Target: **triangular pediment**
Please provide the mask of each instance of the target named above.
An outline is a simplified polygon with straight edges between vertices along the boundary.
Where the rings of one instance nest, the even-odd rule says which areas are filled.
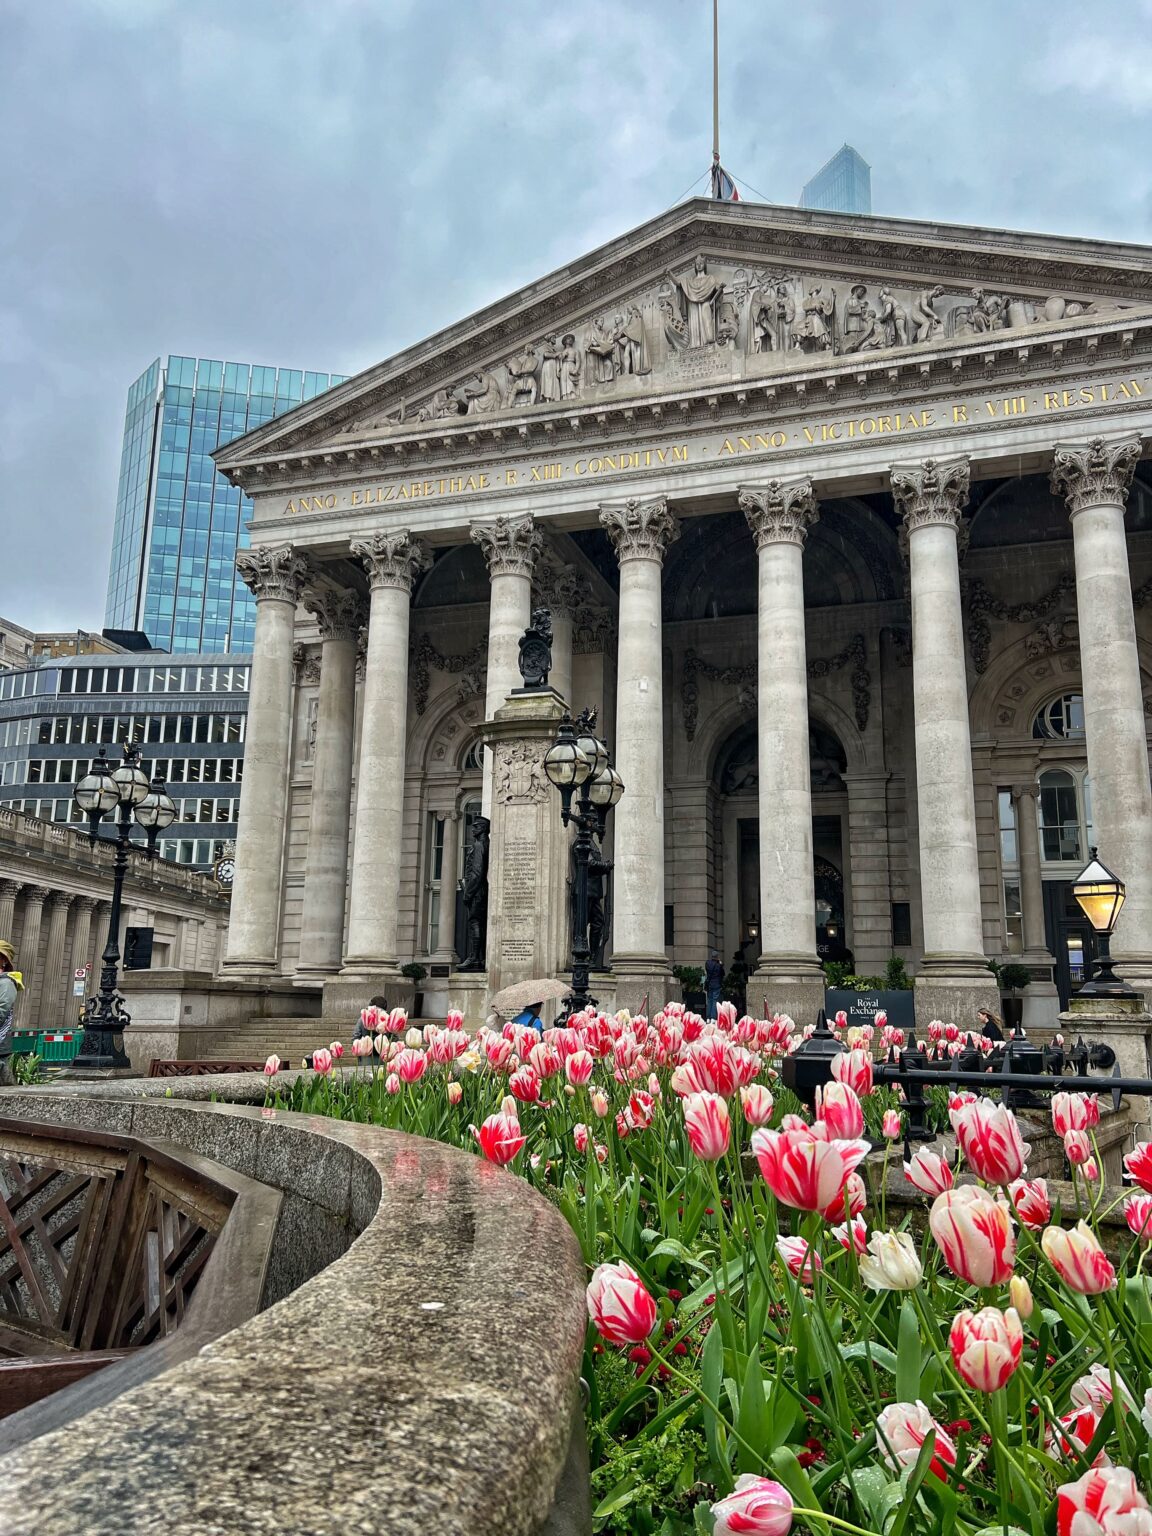
[[[1133,246],[699,200],[678,207],[561,270],[254,431],[216,454],[222,469],[242,479],[246,467],[304,453],[334,454],[370,443],[426,438],[451,427],[486,429],[562,415],[592,416],[633,402],[752,383],[771,387],[773,379],[969,351],[1076,335],[1126,317],[1152,316],[1152,250]]]

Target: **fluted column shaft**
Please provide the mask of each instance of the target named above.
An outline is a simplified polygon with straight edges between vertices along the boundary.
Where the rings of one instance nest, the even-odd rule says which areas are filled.
[[[458,957],[455,950],[455,925],[458,872],[459,811],[453,809],[445,813],[440,882],[438,941],[435,957],[441,963],[454,964]]]
[[[1066,496],[1072,521],[1085,731],[1095,839],[1102,859],[1126,884],[1127,899],[1115,929],[1115,957],[1152,980],[1152,809],[1146,729],[1124,523],[1124,506],[1141,446],[1138,437],[1113,440],[1096,439],[1080,447],[1057,448],[1052,476],[1053,492]]]
[[[74,980],[76,971],[86,968],[90,959],[92,914],[97,904],[97,898],[89,896],[79,896],[76,901],[76,906],[70,955],[70,975]],[[75,1008],[70,1013],[70,1021],[75,1015]]]
[[[969,487],[969,462],[962,460],[892,469],[893,493],[908,534],[913,642],[913,695],[925,967],[979,974],[985,973],[964,635],[960,593],[957,535]]]
[[[292,722],[292,654],[295,610],[308,569],[306,560],[288,545],[240,551],[235,559],[241,575],[256,597],[256,615],[244,762],[244,776],[237,836],[236,871],[230,910],[226,968],[266,975],[275,971],[278,959],[282,869]]]
[[[357,786],[355,838],[344,971],[394,972],[397,967],[401,835],[404,797],[411,585],[414,573],[430,563],[424,548],[403,529],[352,543],[351,549],[368,571],[371,593],[362,708],[363,713]]]
[[[49,905],[49,917],[43,971],[43,981],[37,1013],[37,1026],[43,1030],[57,1030],[66,1022],[62,1012],[61,1000],[64,984],[65,941],[69,908],[74,898],[71,893],[53,892]]]
[[[342,962],[351,810],[357,643],[364,610],[359,597],[353,592],[313,589],[304,593],[305,606],[319,618],[321,638],[321,666],[298,971],[324,974],[339,971]]]
[[[482,548],[490,574],[490,604],[485,701],[486,718],[490,721],[515,687],[522,685],[519,669],[519,641],[530,623],[532,602],[532,576],[543,542],[530,514],[518,519],[501,517],[490,523],[472,524],[471,537]],[[482,814],[490,816],[492,784],[492,753],[487,747],[483,752]]]
[[[19,1029],[35,1029],[43,978],[43,972],[39,962],[39,946],[44,902],[51,893],[47,887],[30,886],[24,889],[23,926],[17,956],[17,968],[23,973],[24,987],[17,1004],[16,1024]]]
[[[662,565],[667,546],[679,536],[679,523],[662,498],[645,504],[634,501],[601,509],[600,519],[614,545],[620,570],[618,662],[615,763],[626,789],[613,814],[614,858],[613,968],[618,974],[667,967],[664,939],[664,754],[663,731]]]
[[[816,500],[809,480],[790,485],[773,480],[762,486],[741,488],[738,498],[756,542],[758,575],[758,726],[761,955],[757,974],[766,982],[818,974],[815,927],[811,783],[809,759],[806,648],[802,558],[807,529],[818,519]]]
[[[15,902],[17,896],[22,887],[22,882],[16,880],[6,879],[0,882],[0,938],[11,940],[13,933]]]

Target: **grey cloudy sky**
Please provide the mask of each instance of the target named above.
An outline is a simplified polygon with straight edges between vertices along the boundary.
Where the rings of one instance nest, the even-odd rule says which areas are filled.
[[[172,352],[351,373],[669,207],[710,163],[710,0],[0,0],[0,518],[8,548],[0,614],[33,628],[101,625],[126,387],[155,356]],[[848,0],[722,0],[722,144],[726,166],[772,201],[795,202],[802,182],[847,139],[871,162],[877,213],[1152,243],[1152,0],[894,0],[866,9]]]

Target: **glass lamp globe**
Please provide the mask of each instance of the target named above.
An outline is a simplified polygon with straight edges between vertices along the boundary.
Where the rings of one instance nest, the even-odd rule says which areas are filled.
[[[617,775],[606,763],[602,770],[591,780],[587,791],[591,803],[600,809],[607,809],[617,802],[613,797]]]
[[[170,826],[177,816],[176,806],[166,791],[162,781],[153,780],[148,793],[135,809],[135,819],[143,828],[163,830]]]
[[[148,777],[136,762],[127,760],[112,772],[111,777],[116,786],[120,804],[140,805],[149,794],[151,786]]]
[[[588,758],[575,739],[570,736],[563,736],[548,749],[544,759],[544,768],[551,782],[560,789],[580,786],[588,776],[592,766]]]
[[[591,764],[589,776],[593,781],[600,775],[608,761],[608,751],[606,746],[592,731],[585,729],[576,736],[577,744]]]
[[[1072,889],[1073,895],[1097,933],[1110,934],[1126,898],[1125,885],[1097,858],[1097,849],[1091,848],[1089,863],[1074,882]]]
[[[119,804],[119,792],[112,775],[105,763],[98,761],[92,765],[92,770],[77,783],[73,792],[73,800],[86,814],[99,816],[107,813]]]

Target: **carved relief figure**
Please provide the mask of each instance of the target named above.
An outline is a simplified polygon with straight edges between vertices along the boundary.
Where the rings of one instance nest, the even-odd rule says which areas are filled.
[[[877,314],[867,299],[867,287],[863,284],[857,284],[852,287],[850,296],[845,308],[842,350],[846,353],[876,348],[884,344],[883,333],[878,324]]]
[[[483,371],[478,373],[458,387],[456,394],[466,402],[466,415],[489,414],[500,410],[502,404],[499,386],[493,374]]]
[[[549,337],[541,345],[539,397],[542,402],[557,402],[561,397],[561,384],[560,371],[561,353],[557,337]]]
[[[507,367],[509,375],[506,403],[509,409],[519,405],[532,405],[536,403],[538,392],[536,373],[538,359],[534,348],[527,344],[508,360]]]
[[[562,351],[559,364],[560,397],[563,401],[576,398],[579,392],[582,367],[582,355],[576,344],[576,337],[570,333],[561,338]]]
[[[833,349],[834,344],[836,289],[814,285],[808,290],[803,307],[804,319],[793,335],[794,342],[805,352],[815,352]]]
[[[677,279],[670,271],[666,276],[679,298],[682,313],[686,326],[688,348],[694,348],[716,344],[720,302],[724,292],[724,283],[708,273],[706,261],[701,254],[695,258],[693,273]]]
[[[422,422],[430,420],[449,418],[461,414],[462,406],[455,390],[451,391],[445,388],[436,391],[431,400],[417,411],[416,419]]]
[[[590,368],[591,382],[597,384],[612,383],[615,377],[615,343],[602,320],[598,319],[593,322],[590,336],[586,349],[591,359]]]
[[[878,319],[885,347],[903,346],[908,344],[908,319],[906,310],[895,299],[890,288],[885,286],[880,289]]]
[[[913,306],[912,317],[914,334],[912,340],[917,343],[931,340],[942,326],[942,319],[933,306],[936,300],[944,295],[943,286],[937,285],[929,289],[920,291]]]
[[[643,375],[651,371],[643,317],[637,305],[631,305],[626,317],[617,316],[613,336],[615,348],[615,364],[618,374],[622,376],[626,374]]]

